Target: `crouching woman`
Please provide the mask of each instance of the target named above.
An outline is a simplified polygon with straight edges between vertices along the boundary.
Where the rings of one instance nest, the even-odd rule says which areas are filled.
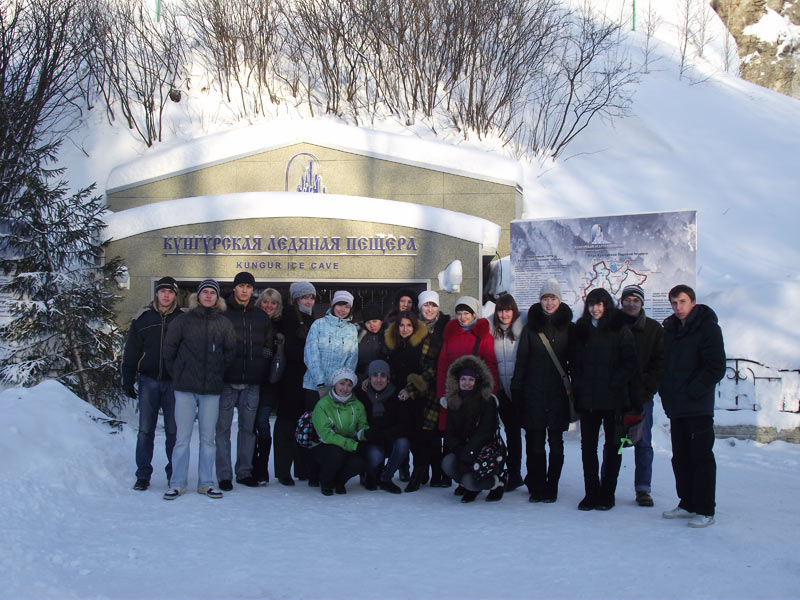
[[[322,495],[346,494],[345,484],[352,477],[363,472],[366,465],[363,455],[366,451],[365,432],[368,427],[364,405],[352,393],[353,387],[357,379],[353,370],[342,368],[334,372],[330,382],[330,391],[320,399],[313,410],[312,422],[321,442],[313,448],[314,456],[320,468],[319,475]]]
[[[473,472],[473,466],[481,449],[491,443],[498,429],[498,419],[497,398],[491,393],[495,382],[485,361],[471,355],[465,355],[455,360],[447,371],[444,401],[448,414],[444,435],[446,447],[451,451],[442,460],[442,471],[460,484],[455,493],[462,495],[461,503],[473,502],[482,490],[491,490],[486,501],[496,501],[501,499],[504,491],[503,482],[497,472],[479,480]]]

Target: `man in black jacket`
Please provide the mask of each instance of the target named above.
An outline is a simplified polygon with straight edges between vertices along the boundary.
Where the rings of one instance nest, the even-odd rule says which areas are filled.
[[[260,485],[252,473],[252,459],[256,441],[255,432],[255,422],[259,401],[260,384],[268,374],[274,336],[270,319],[264,311],[259,308],[253,295],[255,280],[250,272],[239,272],[234,279],[233,293],[227,298],[227,309],[224,314],[232,323],[236,336],[236,356],[234,362],[225,371],[224,386],[220,400],[219,416],[216,428],[216,472],[220,489],[225,492],[232,489],[233,470],[231,462],[231,430],[234,408],[238,410],[237,456],[235,466],[236,482],[251,487]]]
[[[663,513],[664,519],[689,518],[689,527],[706,527],[714,523],[715,501],[716,465],[713,451],[714,437],[713,420],[715,386],[724,376],[726,365],[723,337],[714,311],[705,305],[697,304],[694,290],[687,285],[677,285],[668,293],[674,314],[664,320],[665,372],[659,390],[665,412],[670,419],[673,454],[672,463],[680,502],[675,509]]]
[[[639,285],[629,285],[622,290],[621,305],[626,325],[633,334],[639,365],[639,375],[632,380],[630,387],[630,394],[637,399],[643,410],[642,437],[635,445],[635,475],[634,480],[636,501],[639,506],[652,507],[654,503],[651,494],[652,465],[653,461],[652,434],[654,397],[664,372],[664,333],[660,323],[646,316],[644,308],[644,291]]]
[[[165,446],[167,458],[166,473],[168,481],[172,472],[172,453],[176,438],[176,427],[174,414],[175,402],[172,380],[163,361],[163,343],[170,322],[182,312],[176,301],[178,289],[177,282],[171,277],[163,277],[157,281],[154,301],[137,313],[131,324],[125,346],[121,370],[123,390],[128,397],[136,400],[137,394],[134,385],[138,373],[139,382],[138,391],[139,427],[136,448],[136,481],[133,489],[143,491],[148,489],[153,469],[151,464],[153,455],[155,431],[157,426],[159,409],[163,412],[166,441]]]

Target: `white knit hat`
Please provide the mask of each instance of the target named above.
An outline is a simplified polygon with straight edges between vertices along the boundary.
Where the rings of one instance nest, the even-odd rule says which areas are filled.
[[[334,293],[331,303],[331,307],[337,304],[343,302],[347,304],[351,307],[353,306],[354,297],[351,293],[345,290],[339,290]]]
[[[469,296],[463,296],[458,298],[455,304],[456,310],[457,311],[460,304],[468,308],[476,317],[480,315],[480,308],[481,306],[479,302],[476,298]]]
[[[436,305],[437,307],[440,306],[440,301],[439,296],[437,292],[432,290],[427,290],[420,293],[418,297],[418,306],[422,307],[421,306],[427,302],[430,302]]]
[[[344,367],[339,369],[334,372],[331,378],[331,387],[335,386],[336,383],[342,380],[346,379],[350,380],[353,384],[357,383],[358,379],[354,371],[350,369]]]

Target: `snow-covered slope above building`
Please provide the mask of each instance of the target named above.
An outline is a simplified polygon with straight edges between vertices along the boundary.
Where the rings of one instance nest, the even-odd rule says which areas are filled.
[[[693,57],[689,68],[679,74],[678,31],[674,7],[662,11],[663,22],[650,42],[649,72],[640,74],[629,115],[616,121],[594,120],[557,161],[515,162],[500,140],[464,141],[445,123],[423,124],[407,127],[390,119],[371,124],[369,129],[341,127],[341,120],[330,117],[313,118],[282,104],[273,117],[253,126],[258,132],[277,127],[287,138],[307,135],[316,130],[341,146],[381,154],[381,147],[407,153],[409,159],[458,170],[469,169],[508,181],[523,182],[526,218],[603,215],[683,209],[698,210],[698,291],[701,303],[713,298],[724,330],[728,332],[728,355],[745,357],[783,368],[800,368],[800,319],[791,318],[800,285],[800,251],[796,231],[800,213],[800,102],[726,74],[722,67],[721,23],[715,21],[716,40],[707,46],[704,58]],[[129,177],[159,176],[220,157],[191,155],[197,139],[217,132],[241,131],[242,124],[207,117],[221,112],[219,96],[194,90],[179,104],[170,104],[164,143],[146,152],[125,129],[110,128],[98,110],[90,113],[85,127],[73,137],[75,148],[65,146],[62,159],[73,187],[97,181],[101,188],[123,186]],[[639,30],[621,38],[633,64],[641,64],[645,40],[640,9]],[[728,306],[725,291],[733,289],[752,306]],[[126,164],[147,165],[147,170],[128,174]],[[624,4],[607,2],[611,15],[617,5],[625,19]],[[253,151],[243,143],[253,136],[242,137],[241,152]],[[236,139],[236,135],[221,133],[220,139]]]

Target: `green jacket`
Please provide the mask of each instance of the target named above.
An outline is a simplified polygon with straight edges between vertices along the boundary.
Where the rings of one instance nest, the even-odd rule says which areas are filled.
[[[344,402],[335,401],[329,394],[319,400],[313,411],[312,422],[319,436],[322,443],[337,445],[346,451],[355,452],[359,441],[365,441],[364,432],[369,428],[364,405],[354,396]]]

